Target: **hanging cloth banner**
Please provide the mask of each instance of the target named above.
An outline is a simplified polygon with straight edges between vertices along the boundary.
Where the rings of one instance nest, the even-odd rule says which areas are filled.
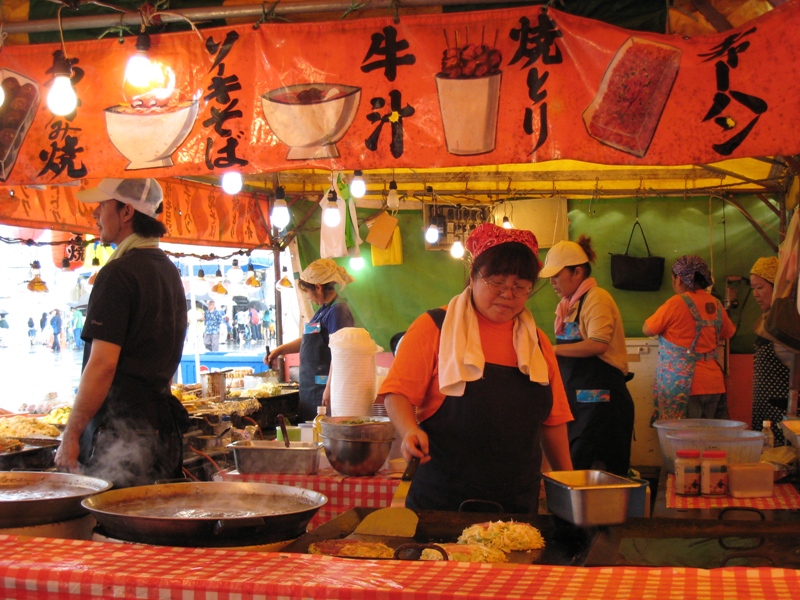
[[[53,116],[45,102],[61,45],[4,46],[0,74],[7,98],[0,115],[0,182],[40,185],[106,177],[215,176],[234,168],[246,173],[315,168],[330,170],[520,164],[566,158],[615,165],[673,165],[710,163],[728,158],[798,154],[800,147],[795,125],[800,109],[800,1],[786,3],[741,27],[711,35],[693,37],[635,32],[538,6],[475,12],[405,16],[396,24],[391,17],[329,22],[248,24],[152,36],[151,59],[157,68],[144,85],[123,84],[126,62],[135,51],[135,37],[65,43],[79,105],[68,117]]]
[[[226,246],[249,249],[260,247],[271,247],[269,228],[267,197],[248,193],[240,193],[232,197],[221,192],[217,187],[176,180],[158,180],[164,192],[164,209],[159,218],[167,227],[168,234],[162,239],[167,242],[211,246]],[[16,226],[58,230],[74,233],[98,233],[92,212],[97,205],[80,203],[74,195],[82,187],[72,186],[51,186],[34,189],[23,186],[0,187],[0,222]]]

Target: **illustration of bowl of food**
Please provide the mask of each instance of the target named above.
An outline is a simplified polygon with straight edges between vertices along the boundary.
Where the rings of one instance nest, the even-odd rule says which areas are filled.
[[[447,149],[449,153],[457,155],[472,155],[491,152],[495,146],[500,93],[502,55],[495,47],[483,44],[460,43],[456,31],[454,47],[449,46],[444,50],[442,58],[442,69],[435,77]]]
[[[154,82],[145,89],[137,89],[125,86],[125,95],[127,102],[107,108],[104,110],[108,136],[115,148],[130,161],[125,170],[172,166],[173,162],[171,156],[184,141],[192,129],[198,113],[198,102],[197,98],[187,99],[174,86],[174,75],[166,66],[164,79]]]
[[[337,157],[339,153],[336,144],[345,134],[353,122],[360,102],[361,88],[340,84],[304,83],[274,89],[262,95],[262,108],[268,124],[280,141],[290,147],[286,157],[290,160]]]

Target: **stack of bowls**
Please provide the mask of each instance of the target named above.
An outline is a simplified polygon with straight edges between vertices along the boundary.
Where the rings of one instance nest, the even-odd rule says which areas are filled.
[[[739,421],[719,419],[679,419],[658,421],[653,424],[657,430],[663,461],[668,473],[674,473],[674,462],[677,448],[673,444],[673,440],[669,437],[680,432],[688,432],[697,439],[708,438],[718,438],[726,436],[731,439],[746,429],[746,423]],[[676,442],[682,445],[681,449],[688,449],[682,442]],[[713,449],[710,447],[706,448],[692,447],[692,449]],[[761,439],[763,448],[763,435]]]

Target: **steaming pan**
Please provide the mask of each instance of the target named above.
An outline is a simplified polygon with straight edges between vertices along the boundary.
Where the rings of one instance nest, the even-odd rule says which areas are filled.
[[[113,484],[101,479],[68,473],[44,472],[13,471],[0,473],[0,527],[7,528],[11,527],[15,528],[54,523],[79,517],[88,513],[81,503],[84,498],[109,489]]]
[[[108,491],[84,500],[82,505],[91,512],[106,535],[128,541],[159,545],[198,547],[217,547],[271,543],[291,539],[302,535],[311,519],[327,501],[327,497],[315,491],[289,486],[243,482],[201,482],[197,483],[174,483],[143,486]]]

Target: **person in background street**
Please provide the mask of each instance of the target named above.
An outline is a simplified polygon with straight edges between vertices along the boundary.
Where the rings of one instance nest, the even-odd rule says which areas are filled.
[[[589,237],[581,236],[578,242],[562,240],[549,249],[540,277],[549,279],[554,290],[561,300],[556,309],[555,329],[556,343],[555,352],[574,420],[567,424],[573,468],[580,470],[604,470],[624,477],[628,475],[634,420],[634,403],[626,385],[628,370],[627,352],[622,318],[616,303],[608,292],[598,286],[590,267],[596,256]]]
[[[420,465],[412,481],[406,504],[408,508],[457,511],[464,500],[475,499],[501,504],[503,513],[537,514],[543,452],[554,470],[572,470],[566,424],[572,417],[553,348],[525,305],[533,291],[539,275],[538,242],[530,231],[503,228],[485,222],[471,232],[465,244],[473,258],[467,288],[446,306],[431,310],[416,319],[402,338],[394,361],[378,393],[385,395],[385,406],[402,444],[401,448],[404,458],[420,457]]]
[[[254,307],[251,307],[249,313],[251,329],[251,334],[252,340],[256,341],[260,341],[264,338],[261,333],[261,316],[258,310]]]
[[[216,305],[214,300],[209,300],[204,316],[205,326],[203,339],[206,349],[212,351],[219,351],[220,326],[223,321],[225,314],[222,310],[216,309]]]
[[[189,427],[188,412],[170,392],[170,382],[180,363],[187,324],[187,305],[179,272],[159,246],[159,240],[166,232],[166,226],[156,219],[162,208],[163,193],[156,179],[103,179],[97,187],[77,192],[80,202],[99,203],[93,212],[102,244],[116,244],[116,250],[98,273],[89,300],[83,334],[85,343],[83,371],[71,414],[56,455],[58,469],[80,472],[113,482],[116,488],[152,484],[157,480],[177,478],[182,475],[183,455],[182,433]]]
[[[48,339],[46,333],[46,329],[48,325],[48,313],[43,312],[39,322],[40,329],[39,334],[39,344],[48,344]]]
[[[750,286],[762,313],[755,326],[756,336],[753,363],[753,400],[751,428],[755,431],[762,431],[764,419],[771,421],[771,427],[774,437],[775,447],[787,444],[780,424],[787,411],[789,394],[790,368],[797,354],[793,351],[769,338],[764,328],[764,317],[771,307],[773,296],[773,289],[779,266],[779,259],[775,256],[758,258],[750,270]]]
[[[62,330],[62,320],[59,309],[54,309],[51,314],[50,324],[53,332],[53,337],[52,350],[56,353],[60,352],[60,337]]]
[[[354,318],[346,302],[340,300],[337,291],[337,285],[340,291],[344,289],[346,285],[355,281],[346,270],[330,258],[315,260],[301,273],[298,284],[299,288],[306,293],[309,300],[320,307],[304,328],[302,337],[274,348],[264,359],[264,363],[275,369],[274,361],[280,356],[300,352],[299,391],[300,395],[299,418],[300,422],[313,420],[317,414],[317,406],[330,404],[330,385],[331,352],[329,346],[329,336],[343,327],[354,327]]]
[[[30,345],[33,346],[35,341],[36,333],[35,323],[32,317],[29,317],[27,324],[28,328],[28,334]]]
[[[676,260],[671,270],[672,286],[675,294],[644,322],[643,333],[647,336],[659,336],[659,350],[654,391],[654,410],[652,421],[686,418],[728,418],[723,371],[717,360],[717,350],[720,341],[730,339],[737,330],[719,301],[705,290],[714,284],[711,272],[702,258],[695,255],[684,255]]]
[[[237,343],[250,340],[252,335],[250,329],[249,310],[241,310],[235,314],[236,332],[236,339]]]
[[[71,326],[72,326],[75,349],[81,350],[84,345],[83,341],[81,338],[84,322],[84,317],[82,312],[78,307],[73,308],[71,317],[72,319]]]
[[[6,348],[5,339],[5,335],[8,329],[9,329],[9,325],[6,319],[6,313],[0,313],[0,348]]]

